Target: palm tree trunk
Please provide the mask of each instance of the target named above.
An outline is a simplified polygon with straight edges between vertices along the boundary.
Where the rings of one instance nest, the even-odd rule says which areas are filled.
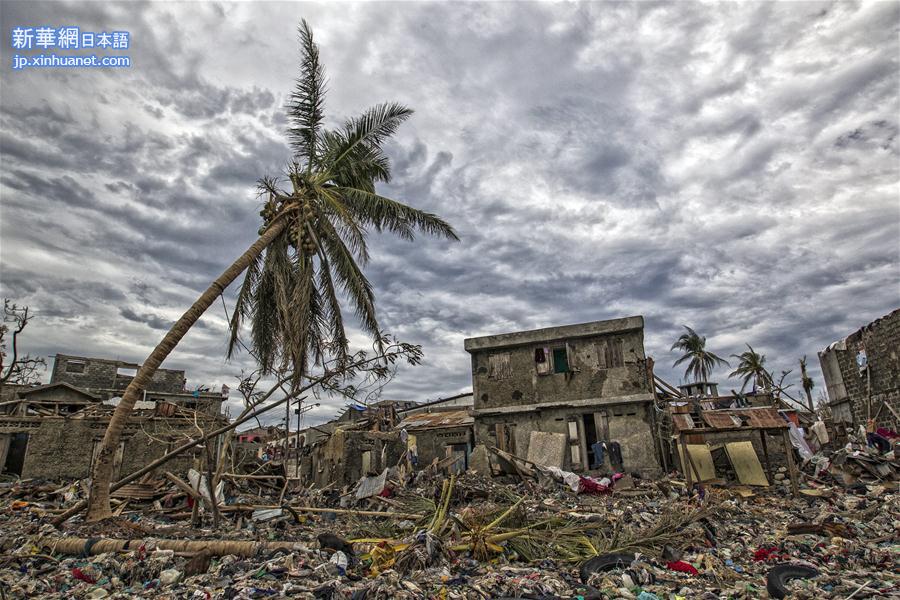
[[[171,328],[142,365],[126,389],[110,420],[91,474],[91,484],[87,520],[94,521],[110,517],[109,489],[113,468],[113,458],[125,426],[136,402],[161,364],[205,311],[224,291],[278,235],[285,228],[285,219],[277,219],[268,228],[235,262],[223,272]]]

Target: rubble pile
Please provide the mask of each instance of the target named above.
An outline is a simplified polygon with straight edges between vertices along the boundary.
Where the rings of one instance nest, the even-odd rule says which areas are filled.
[[[798,498],[782,485],[750,491],[721,486],[689,486],[682,480],[671,477],[650,481],[627,475],[610,482],[604,491],[567,485],[564,478],[537,475],[492,478],[471,472],[457,476],[429,470],[416,473],[393,469],[361,480],[352,490],[314,490],[289,486],[276,474],[267,479],[234,478],[221,491],[219,528],[213,528],[208,509],[209,495],[195,500],[173,474],[143,482],[119,500],[113,520],[85,524],[79,516],[56,528],[51,518],[84,497],[86,487],[79,482],[62,485],[30,480],[0,484],[0,590],[5,598],[299,598],[372,600],[386,598],[486,599],[491,598],[749,598],[768,597],[831,598],[897,597],[900,592],[900,501],[892,456],[866,457],[850,446],[833,457],[829,468],[810,461]],[[866,466],[846,484],[844,472],[860,461],[889,465],[888,469]]]

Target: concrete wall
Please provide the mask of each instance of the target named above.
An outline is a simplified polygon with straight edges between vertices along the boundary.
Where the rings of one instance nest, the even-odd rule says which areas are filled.
[[[19,392],[28,390],[35,386],[20,384],[2,384],[0,387],[0,402],[11,401],[17,399]]]
[[[379,473],[386,467],[395,466],[406,451],[406,445],[400,441],[398,433],[385,433],[362,431],[349,431],[337,429],[328,439],[313,449],[310,455],[310,468],[312,480],[317,487],[324,487],[333,482],[337,489],[355,484],[367,471]],[[366,456],[370,460],[366,466]]]
[[[21,478],[64,480],[84,478],[89,476],[95,443],[101,441],[109,419],[92,418],[72,419],[50,417],[0,419],[0,438],[15,432],[27,432],[29,437]],[[124,444],[119,474],[125,475],[140,468],[164,454],[196,431],[190,423],[174,427],[161,419],[144,419],[127,425],[123,436]],[[183,474],[191,465],[193,455],[189,452],[166,464],[165,470]],[[174,443],[156,442],[157,438],[173,439]]]
[[[593,414],[598,411],[605,413],[608,426],[608,437],[602,441],[619,443],[622,449],[624,471],[630,472],[638,471],[643,476],[656,476],[660,471],[654,439],[654,430],[652,424],[652,407],[647,403],[631,403],[627,404],[612,404],[601,407],[573,409],[563,407],[536,412],[481,416],[476,419],[475,434],[477,442],[497,447],[496,424],[505,424],[512,427],[514,439],[512,451],[522,458],[527,457],[531,431],[541,431],[569,435],[569,420],[576,420],[580,432],[583,428],[583,416],[593,419]],[[583,464],[573,463],[571,451],[567,449],[563,469],[581,472]],[[586,444],[579,444],[579,460],[587,452]],[[611,472],[610,463],[607,457],[603,471]]]
[[[900,308],[886,316],[871,323],[819,354],[831,403],[847,399],[850,403],[850,410],[856,424],[864,423],[869,417],[868,406],[871,406],[871,417],[876,414],[884,401],[900,415]],[[882,409],[878,424],[900,427],[900,423],[888,409]],[[861,348],[865,349],[869,372],[861,372],[857,365],[857,355]]]
[[[567,340],[551,337],[554,332],[548,332],[547,339],[523,346],[477,350],[471,356],[473,380],[474,406],[476,411],[489,410],[501,407],[524,406],[546,402],[612,398],[652,392],[646,371],[642,329]],[[556,374],[551,364],[548,374],[539,374],[535,359],[535,350],[549,347],[551,356],[554,348],[567,348],[570,372]],[[497,370],[498,364],[508,363],[508,370]]]
[[[139,365],[119,361],[57,354],[55,358],[50,383],[65,382],[80,388],[101,393],[105,400],[112,396],[116,390],[123,391],[131,380],[133,376],[116,374],[119,368],[136,369]],[[184,391],[185,372],[180,370],[159,369],[152,377],[148,390],[153,391],[176,393]],[[78,364],[83,362],[83,367]]]
[[[410,434],[415,435],[419,467],[425,467],[435,459],[442,460],[447,456],[445,448],[449,445],[466,444],[468,450],[471,450],[473,438],[472,428],[464,427],[453,427],[416,430],[409,430]]]

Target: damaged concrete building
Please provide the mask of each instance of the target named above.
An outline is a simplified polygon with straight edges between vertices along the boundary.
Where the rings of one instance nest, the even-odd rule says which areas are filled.
[[[900,429],[900,308],[868,324],[846,337],[831,344],[818,354],[828,393],[828,403],[833,421],[847,425],[862,425],[872,418],[881,424],[891,424],[894,430]]]
[[[457,459],[449,465],[450,471],[461,472],[469,468],[469,459],[474,446],[474,420],[472,415],[473,397],[472,393],[466,393],[422,404],[399,413],[403,419],[398,428],[407,432],[410,437],[409,446],[418,465],[424,466],[453,457]]]
[[[140,365],[119,361],[60,354],[56,356],[49,384],[33,387],[18,386],[4,393],[4,410],[0,417],[0,465],[5,473],[27,478],[67,479],[88,477],[114,407]],[[196,436],[195,418],[201,428],[212,428],[226,421],[220,409],[226,397],[223,392],[185,391],[185,371],[160,369],[154,376],[142,400],[138,401],[114,458],[115,474],[134,471],[160,456],[192,435]],[[174,468],[187,467],[192,459],[190,453],[175,461]]]
[[[658,447],[655,441],[655,418],[652,364],[645,355],[643,341],[643,316],[631,317],[465,339],[465,350],[471,354],[474,402],[475,441],[542,464],[557,466],[571,471],[606,470],[625,470],[651,476],[659,473]]]

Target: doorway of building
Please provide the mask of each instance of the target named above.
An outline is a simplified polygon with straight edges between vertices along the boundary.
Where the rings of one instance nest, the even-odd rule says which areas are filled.
[[[448,457],[452,456],[456,458],[455,462],[449,467],[450,473],[463,474],[468,468],[468,453],[469,451],[468,444],[462,443],[464,444],[452,444],[445,446],[445,452]]]
[[[593,445],[599,440],[594,415],[591,413],[582,415],[584,436],[585,436],[586,453],[588,461],[587,467],[590,469],[596,468],[597,462],[594,451]]]
[[[29,434],[24,432],[10,434],[9,446],[2,472],[7,473],[14,474],[18,476],[22,475],[29,437]]]

